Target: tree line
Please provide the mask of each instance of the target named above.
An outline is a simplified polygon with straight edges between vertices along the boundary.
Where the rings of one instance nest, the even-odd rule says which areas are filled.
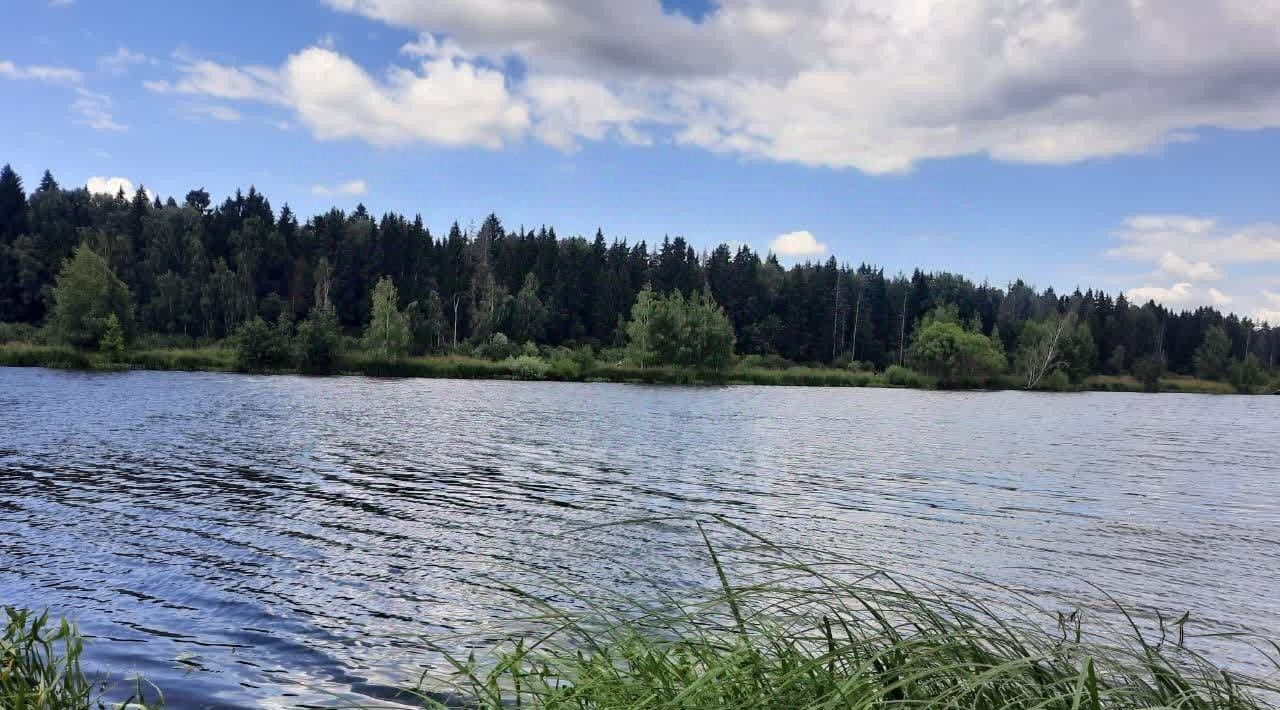
[[[0,322],[40,325],[57,317],[58,276],[71,267],[110,276],[105,298],[121,303],[111,337],[129,341],[143,334],[196,343],[232,337],[257,320],[274,328],[281,322],[364,336],[364,344],[395,351],[418,355],[485,346],[495,341],[603,349],[628,345],[644,349],[641,362],[716,365],[737,353],[765,361],[846,365],[854,361],[879,370],[911,364],[943,379],[962,379],[1001,365],[1035,381],[1048,376],[1076,379],[1094,373],[1149,375],[1154,370],[1224,379],[1244,366],[1273,371],[1280,338],[1276,328],[1207,307],[1176,312],[1153,302],[1139,304],[1092,289],[1061,294],[1016,281],[1002,288],[946,272],[887,275],[881,266],[840,264],[835,258],[783,267],[775,255],[722,245],[702,254],[681,236],[653,245],[603,235],[562,237],[551,227],[510,229],[494,214],[472,229],[454,223],[445,234],[433,234],[420,218],[389,212],[375,218],[362,204],[349,213],[335,208],[302,221],[286,204],[278,211],[254,187],[214,204],[205,189],[190,190],[181,201],[152,197],[140,186],[132,196],[92,194],[83,188],[63,189],[47,170],[31,194],[7,165],[0,173]],[[106,333],[106,316],[91,319],[98,331],[70,333],[67,340],[87,347]]]

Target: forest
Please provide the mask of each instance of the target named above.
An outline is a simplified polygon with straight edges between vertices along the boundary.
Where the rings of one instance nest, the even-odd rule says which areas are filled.
[[[773,369],[795,365],[877,372],[910,368],[944,385],[1004,375],[1029,388],[1102,376],[1132,376],[1148,384],[1170,373],[1233,383],[1241,391],[1258,390],[1274,379],[1278,329],[1208,307],[1175,312],[1153,302],[1141,304],[1094,290],[1059,293],[1017,281],[999,287],[946,272],[887,273],[882,266],[826,260],[784,266],[775,255],[722,245],[701,253],[682,236],[651,244],[603,234],[562,236],[549,226],[511,228],[491,213],[478,227],[458,224],[437,235],[420,218],[389,212],[375,218],[363,205],[300,219],[286,204],[278,210],[253,186],[215,204],[205,189],[193,189],[180,200],[147,193],[105,195],[63,188],[47,170],[31,193],[7,164],[0,173],[0,341],[58,342],[81,349],[119,352],[132,347],[194,347],[222,342],[234,343],[245,363],[323,370],[343,348],[389,359],[437,354],[501,358],[534,357],[565,348],[641,367],[671,366],[718,369],[745,361]]]

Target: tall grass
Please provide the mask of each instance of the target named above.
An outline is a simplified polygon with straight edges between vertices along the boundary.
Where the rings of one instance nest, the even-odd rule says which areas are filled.
[[[91,681],[81,668],[80,659],[83,649],[83,640],[75,628],[65,620],[53,622],[48,614],[4,607],[5,625],[0,640],[0,708],[7,710],[87,710],[106,707],[101,698],[107,687],[105,679],[97,682]],[[123,703],[112,707],[145,709],[140,679],[137,692]]]
[[[473,699],[469,706],[492,709],[520,707],[568,710],[747,708],[790,710],[801,708],[1099,710],[1103,708],[1183,708],[1189,710],[1253,710],[1271,707],[1280,686],[1244,674],[1221,669],[1196,652],[1184,618],[1151,636],[1118,605],[1124,628],[1099,630],[1081,615],[1050,612],[1005,588],[985,598],[919,580],[896,578],[829,552],[785,549],[720,519],[740,540],[732,545],[716,544],[701,525],[707,561],[716,583],[706,592],[679,599],[658,588],[650,598],[638,599],[547,579],[507,590],[526,613],[511,623],[523,630],[462,658],[447,651],[469,640],[455,637],[432,645],[448,659],[451,670],[423,685]],[[425,707],[445,707],[437,700],[423,691]]]
[[[47,346],[16,342],[0,344],[0,366],[37,367],[46,367],[66,369],[93,369],[94,364],[86,353],[67,346]]]

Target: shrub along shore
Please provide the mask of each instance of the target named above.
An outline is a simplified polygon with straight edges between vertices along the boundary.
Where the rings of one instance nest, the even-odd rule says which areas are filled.
[[[694,385],[741,385],[933,389],[1024,390],[1026,385],[1019,377],[1003,375],[941,385],[937,380],[907,368],[892,367],[880,372],[817,366],[762,364],[757,358],[742,358],[737,364],[721,370],[655,366],[645,367],[596,359],[580,352],[525,355],[495,359],[464,355],[423,356],[388,359],[356,350],[338,356],[331,370],[322,374],[406,378],[430,378]],[[147,348],[112,354],[63,346],[12,342],[0,344],[0,366],[37,367],[105,372],[139,370],[276,374],[299,374],[307,371],[293,364],[267,368],[244,367],[232,345],[191,348]],[[1095,375],[1075,384],[1045,381],[1036,391],[1078,392],[1083,391],[1133,392],[1154,391],[1131,376]],[[1182,376],[1162,376],[1155,391],[1172,393],[1239,394],[1238,389],[1227,383]],[[1265,394],[1275,390],[1261,386],[1250,393]]]
[[[1013,590],[971,579],[968,592],[909,577],[897,577],[828,551],[779,547],[722,519],[699,525],[711,584],[700,591],[643,600],[621,594],[592,580],[547,578],[528,571],[493,580],[492,590],[507,590],[513,613],[501,621],[502,634],[424,638],[421,643],[444,660],[390,700],[427,708],[579,710],[689,710],[706,708],[900,710],[971,708],[977,710],[1085,710],[1157,708],[1196,710],[1274,710],[1280,687],[1274,681],[1219,666],[1198,652],[1202,634],[1214,635],[1188,613],[1175,620],[1136,618],[1118,604],[1109,610],[1049,611]],[[11,610],[0,646],[0,706],[68,710],[90,710],[106,682],[87,679],[79,666],[81,639],[68,625],[51,626],[45,618]],[[1263,665],[1276,663],[1266,639],[1233,633],[1242,648],[1254,647]],[[162,691],[137,680],[125,687],[138,691],[125,707],[146,708],[137,699],[162,700]],[[462,658],[450,652],[458,648],[477,649]]]

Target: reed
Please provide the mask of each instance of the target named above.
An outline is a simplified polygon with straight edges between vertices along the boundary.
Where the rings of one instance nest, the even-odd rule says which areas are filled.
[[[519,707],[561,710],[748,708],[791,710],[801,708],[908,709],[947,708],[1053,710],[1176,708],[1191,710],[1256,710],[1272,707],[1280,688],[1272,682],[1220,668],[1196,652],[1186,617],[1172,623],[1160,622],[1156,639],[1117,604],[1122,629],[1088,622],[1078,613],[1047,612],[1008,588],[981,596],[921,580],[895,577],[826,551],[786,549],[722,519],[713,522],[741,538],[732,544],[716,543],[701,524],[709,570],[717,583],[703,593],[678,598],[661,589],[644,600],[546,578],[506,589],[525,612],[506,626],[520,631],[487,646],[459,636],[431,643],[450,664],[449,673],[424,679],[419,698],[426,708],[456,707],[437,698],[469,698],[465,706],[489,709]],[[482,649],[461,658],[448,650],[468,643]]]
[[[107,707],[101,699],[107,688],[106,679],[91,680],[81,668],[80,659],[84,647],[82,638],[74,626],[64,620],[53,622],[47,612],[39,613],[5,606],[4,630],[0,638],[0,708],[20,710],[88,710]],[[143,697],[143,681],[138,680],[137,692],[122,703],[111,706],[121,709],[152,710],[160,705],[147,705]]]

